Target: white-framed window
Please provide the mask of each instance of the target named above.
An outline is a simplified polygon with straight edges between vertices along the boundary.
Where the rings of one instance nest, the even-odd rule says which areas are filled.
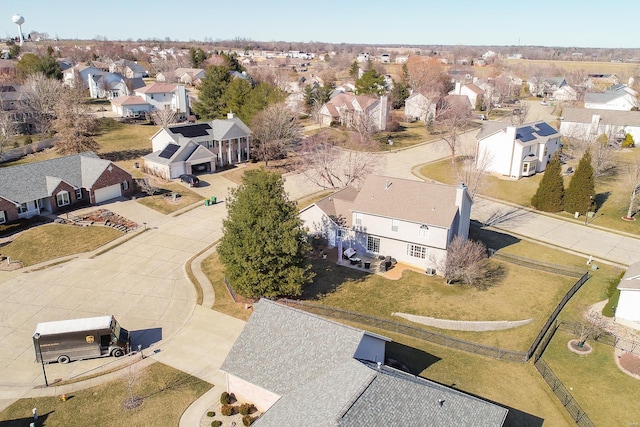
[[[392,219],[391,231],[396,232],[398,231],[399,227],[399,225],[400,221],[396,219]]]
[[[123,191],[127,191],[129,188],[129,182],[126,180],[122,182],[121,186]]]
[[[19,207],[18,208],[18,213],[25,213],[29,210],[28,209],[27,203],[21,203]]]
[[[411,244],[407,244],[407,255],[411,256],[412,257],[424,259],[426,258],[428,252],[428,248],[424,246]]]
[[[78,200],[82,199],[82,190],[83,189],[79,188],[75,190],[75,194],[76,200]]]
[[[367,252],[374,253],[380,253],[380,238],[371,236],[367,236]]]
[[[523,163],[523,173],[527,173],[528,172],[528,168],[529,164],[527,163]]]
[[[0,224],[4,224],[6,221],[6,212],[4,211],[0,211]]]
[[[339,228],[336,229],[336,235],[339,239],[340,238],[344,237],[346,233],[344,229],[339,227]]]
[[[361,212],[356,212],[355,215],[355,224],[359,226],[363,225],[362,224],[362,218],[363,216]]]
[[[426,225],[421,225],[419,231],[419,237],[424,238],[428,238],[429,236],[429,227]]]
[[[60,191],[56,196],[56,200],[58,208],[59,207],[65,206],[70,204],[70,196],[68,192],[66,191]]]

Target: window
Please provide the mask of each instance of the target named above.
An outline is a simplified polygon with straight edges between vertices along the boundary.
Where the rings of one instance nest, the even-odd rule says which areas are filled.
[[[363,225],[362,224],[362,213],[358,212],[356,212],[355,215],[355,224],[359,226]]]
[[[4,211],[0,211],[0,224],[4,224],[6,221],[6,212]]]
[[[69,193],[66,191],[60,191],[56,196],[57,205],[58,207],[65,206],[70,204],[70,200]]]
[[[28,210],[27,203],[22,203],[18,208],[18,213],[26,213]]]
[[[123,191],[127,191],[129,188],[129,182],[126,180],[122,182],[121,186]]]
[[[419,237],[424,238],[428,238],[429,236],[429,227],[426,225],[422,225],[419,230]]]
[[[371,236],[367,236],[367,252],[375,253],[379,253],[380,251],[380,238],[375,237]]]
[[[342,228],[337,228],[336,232],[336,236],[339,238],[341,238],[345,236],[345,230]]]
[[[407,254],[412,257],[418,258],[425,259],[427,254],[427,247],[419,245],[409,244],[407,246]]]
[[[392,224],[391,229],[393,232],[397,232],[399,227],[399,220],[395,219],[392,219]]]
[[[75,196],[77,200],[83,199],[82,198],[82,190],[83,189],[79,188],[75,190]]]
[[[527,173],[528,172],[528,168],[529,164],[528,163],[524,163],[523,166],[523,173]]]

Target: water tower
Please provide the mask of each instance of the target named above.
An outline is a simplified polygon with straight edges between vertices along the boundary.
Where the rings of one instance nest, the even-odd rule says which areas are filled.
[[[24,42],[24,38],[22,30],[22,25],[25,21],[24,17],[19,14],[15,14],[12,18],[12,20],[18,27],[19,38],[20,42],[20,46],[22,46]]]

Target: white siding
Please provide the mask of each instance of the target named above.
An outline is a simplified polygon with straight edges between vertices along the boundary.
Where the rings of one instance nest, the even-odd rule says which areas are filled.
[[[239,401],[249,402],[253,403],[260,412],[264,412],[270,408],[276,401],[280,399],[280,396],[267,390],[250,383],[240,378],[230,374],[227,374],[227,382],[228,392],[234,394]]]
[[[615,311],[616,321],[618,318],[630,321],[640,322],[640,290],[621,290],[618,305]]]

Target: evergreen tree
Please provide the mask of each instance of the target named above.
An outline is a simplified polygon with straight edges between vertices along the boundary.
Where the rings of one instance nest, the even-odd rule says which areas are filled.
[[[199,68],[204,62],[207,58],[207,54],[201,48],[197,48],[189,47],[189,58],[192,68]]]
[[[369,94],[382,95],[384,92],[384,77],[378,73],[375,69],[371,69],[363,74],[360,78],[356,80],[355,85],[357,94]]]
[[[401,82],[394,82],[393,87],[389,93],[389,98],[391,105],[393,109],[399,109],[404,107],[406,100],[410,95],[408,86]]]
[[[228,217],[223,222],[224,235],[217,249],[221,261],[225,266],[225,273],[237,293],[246,297],[265,297],[296,296],[301,294],[303,285],[310,283],[313,276],[308,258],[310,249],[295,202],[289,201],[284,190],[284,182],[280,175],[262,168],[245,172],[240,186],[232,190],[228,202]]]
[[[561,164],[559,152],[556,152],[548,163],[538,188],[530,203],[537,209],[546,212],[558,212],[563,210],[564,186],[561,171]]]
[[[351,66],[349,72],[350,77],[354,79],[354,80],[358,78],[359,72],[359,66],[358,62],[354,60],[354,61]]]
[[[592,158],[589,150],[587,150],[581,159],[571,180],[565,194],[564,211],[571,213],[578,212],[583,215],[590,210],[593,202],[593,197],[595,194],[594,171],[592,164]]]
[[[228,112],[224,103],[223,96],[232,79],[229,68],[222,65],[208,67],[201,82],[198,99],[193,105],[193,110],[198,117],[204,119],[209,119],[222,118]]]

